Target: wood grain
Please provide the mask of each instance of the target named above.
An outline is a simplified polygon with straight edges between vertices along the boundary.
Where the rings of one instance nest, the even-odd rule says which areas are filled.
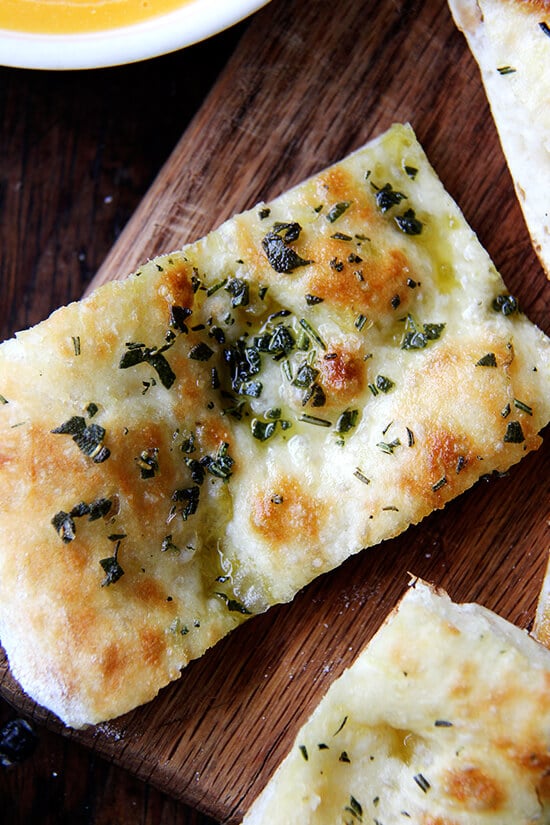
[[[253,19],[228,64],[92,283],[124,276],[146,258],[194,239],[234,213],[272,196],[362,144],[396,120],[410,120],[448,190],[456,198],[530,318],[548,330],[549,287],[531,247],[489,113],[476,67],[460,34],[455,30],[444,0],[385,0],[375,3],[289,0],[275,0]],[[288,749],[297,730],[331,682],[352,660],[402,594],[410,571],[445,587],[455,600],[477,600],[524,628],[531,624],[549,545],[549,442],[504,477],[484,482],[400,537],[357,556],[303,590],[290,605],[276,607],[247,623],[185,670],[180,681],[164,690],[157,700],[113,722],[76,735],[67,733],[171,794],[222,821],[237,822]],[[61,726],[19,693],[5,670],[1,690],[27,712],[59,731]]]

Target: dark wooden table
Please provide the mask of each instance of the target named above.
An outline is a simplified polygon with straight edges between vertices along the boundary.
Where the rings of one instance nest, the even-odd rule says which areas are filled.
[[[80,297],[207,93],[246,28],[246,22],[206,42],[168,56],[130,66],[85,72],[53,73],[0,68],[0,340],[45,318],[55,307]],[[0,821],[5,825],[95,825],[137,823],[152,825],[206,825],[213,821],[181,805],[99,758],[96,754],[45,729],[37,728],[38,742],[34,755],[18,766],[0,770]],[[0,725],[18,714],[4,702],[0,702]]]

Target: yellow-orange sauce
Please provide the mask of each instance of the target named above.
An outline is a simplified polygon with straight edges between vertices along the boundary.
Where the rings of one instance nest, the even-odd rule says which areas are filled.
[[[70,34],[106,30],[141,22],[153,17],[173,11],[190,0],[0,0],[0,28],[11,30],[38,33]]]

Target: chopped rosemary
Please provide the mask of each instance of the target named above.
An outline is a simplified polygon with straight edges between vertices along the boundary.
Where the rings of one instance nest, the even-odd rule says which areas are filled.
[[[331,427],[332,425],[330,421],[325,419],[320,418],[305,413],[300,416],[299,420],[303,422],[315,425],[322,427]]]
[[[533,408],[518,399],[514,399],[514,406],[529,415],[533,415]]]
[[[339,761],[343,763],[351,763],[349,756],[346,751],[342,751],[339,757]]]
[[[363,314],[359,314],[356,318],[354,322],[355,327],[360,331],[363,329],[367,321],[367,317]]]
[[[442,488],[444,486],[448,483],[446,476],[442,476],[436,483],[432,485],[432,491],[435,492]]]
[[[354,471],[353,475],[359,480],[365,484],[370,484],[370,480],[362,471],[358,466]]]
[[[81,343],[80,336],[72,336],[72,340],[74,351],[75,356],[80,356],[81,352]]]
[[[376,446],[381,449],[384,453],[393,455],[396,448],[401,445],[400,439],[396,439],[391,442],[387,443],[388,442],[378,442]]]
[[[539,22],[539,26],[543,33],[549,37],[550,37],[550,26],[544,21]]]
[[[350,795],[350,801],[348,806],[346,806],[344,810],[350,813],[360,822],[362,822],[363,810],[361,805],[353,795]]]
[[[299,744],[299,749],[302,756],[305,761],[308,761],[308,753],[307,748],[305,745],[301,744],[300,746]]]
[[[306,319],[302,318],[299,323],[300,325],[305,331],[324,351],[328,350],[325,343],[318,333]]]
[[[517,72],[516,71],[516,69],[510,66],[506,65],[507,66],[502,66],[497,68],[498,73],[501,75],[506,75]]]
[[[449,721],[440,719],[439,719],[434,722],[434,726],[439,727],[452,727],[453,723]]]
[[[424,793],[427,793],[431,786],[427,779],[423,775],[422,773],[419,773],[413,776],[414,780]]]
[[[318,296],[309,293],[305,295],[305,300],[308,306],[312,306],[323,302],[325,300],[324,299]]]

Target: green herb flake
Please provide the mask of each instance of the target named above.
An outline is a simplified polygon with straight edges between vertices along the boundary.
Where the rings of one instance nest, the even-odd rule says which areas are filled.
[[[268,207],[264,207],[259,210],[258,215],[261,221],[267,218],[271,213],[271,209]]]
[[[347,210],[350,206],[351,202],[346,201],[342,201],[335,204],[331,207],[326,215],[326,219],[331,223],[333,223],[341,217]]]
[[[327,350],[327,346],[317,331],[313,327],[306,319],[302,318],[299,323],[300,325],[315,343],[316,343],[325,351]]]
[[[249,303],[249,287],[246,281],[238,278],[231,278],[228,282],[224,289],[231,295],[231,306],[234,308],[240,306],[247,306]]]
[[[72,340],[74,352],[75,356],[80,356],[81,354],[81,343],[80,336],[72,336]]]
[[[307,260],[298,255],[296,251],[289,246],[289,243],[297,239],[301,230],[301,226],[296,223],[277,223],[269,233],[262,239],[262,247],[270,265],[277,273],[291,273],[295,269],[312,263],[312,260]]]
[[[401,445],[400,439],[396,439],[391,442],[380,442],[376,444],[377,447],[387,454],[393,455],[396,448]]]
[[[521,401],[518,399],[514,399],[514,406],[527,414],[532,416],[533,412],[533,408],[525,403]]]
[[[353,475],[364,484],[370,484],[370,480],[363,472],[358,466],[354,471]]]
[[[443,727],[447,728],[449,727],[453,727],[453,723],[447,720],[439,719],[434,722],[434,726],[437,727]]]
[[[379,374],[375,380],[376,388],[383,393],[387,393],[395,386],[394,382],[390,379],[384,376]]]
[[[426,779],[422,773],[419,773],[413,776],[414,780],[424,793],[427,793],[431,786],[427,779]]]
[[[208,361],[213,355],[214,351],[204,342],[200,342],[192,347],[188,353],[188,357],[193,360],[204,362]]]
[[[442,488],[444,486],[448,483],[446,476],[442,476],[436,483],[432,485],[432,491],[435,492]]]
[[[516,69],[510,66],[506,65],[507,66],[501,66],[497,68],[498,73],[501,75],[508,75],[516,72]]]
[[[359,314],[356,318],[354,322],[354,324],[358,331],[361,331],[364,327],[367,321],[367,317],[363,314]]]
[[[275,434],[277,421],[264,422],[258,419],[254,418],[251,423],[251,430],[253,437],[260,441],[264,442],[270,438]]]
[[[107,459],[110,455],[110,450],[103,445],[103,441],[105,434],[105,429],[97,424],[86,425],[85,419],[80,416],[73,416],[61,425],[51,431],[54,434],[69,434],[82,452],[96,463],[101,463]]]
[[[350,764],[351,762],[350,758],[346,751],[342,751],[339,757],[339,761],[343,763],[347,763]]]
[[[492,309],[497,312],[499,312],[506,316],[509,316],[519,311],[519,305],[517,300],[514,296],[507,294],[500,294],[492,301]]]
[[[408,209],[401,215],[395,216],[394,220],[398,228],[404,233],[412,236],[421,234],[423,227],[422,222],[417,218],[413,209]]]
[[[413,180],[415,179],[417,175],[419,170],[415,167],[408,165],[404,165],[404,169],[409,178]]]
[[[140,470],[141,479],[148,479],[153,478],[159,469],[158,456],[158,448],[149,448],[141,452],[138,458],[136,458],[136,462]]]
[[[163,386],[168,390],[174,382],[176,377],[163,353],[172,344],[167,344],[159,348],[151,348],[147,347],[143,344],[131,343],[126,343],[127,351],[121,358],[119,364],[119,369],[125,369],[133,367],[141,363],[147,363],[155,369]]]
[[[335,736],[340,733],[346,724],[348,720],[348,716],[346,715],[343,719],[340,725],[333,735],[334,736]]]
[[[309,758],[307,748],[306,746],[302,744],[303,745],[299,745],[299,749],[302,756],[305,761],[308,761]]]
[[[539,22],[539,26],[541,30],[546,36],[550,37],[550,26],[544,21]]]
[[[243,615],[252,615],[251,611],[247,609],[244,605],[236,600],[231,598],[224,593],[220,592],[216,592],[215,595],[222,599],[226,604],[227,608],[229,612],[235,612],[239,613]]]
[[[4,396],[0,394],[0,404],[4,405],[9,403],[7,399]]]
[[[312,306],[323,302],[325,300],[324,299],[318,296],[309,293],[305,295],[305,299],[306,303],[308,306]]]
[[[409,447],[413,447],[415,443],[415,439],[414,434],[410,428],[406,427],[407,437],[408,441],[408,445]]]
[[[350,795],[349,805],[345,807],[345,811],[346,811],[352,814],[352,816],[360,822],[362,822],[363,810],[361,805],[353,795]]]
[[[121,541],[118,541],[115,548],[114,555],[100,560],[100,564],[106,574],[104,579],[101,584],[102,587],[108,586],[115,583],[124,575],[124,571],[118,561],[118,554]]]
[[[506,431],[504,437],[504,442],[509,443],[521,443],[525,441],[525,437],[520,423],[519,421],[510,421],[507,425]]]
[[[475,364],[475,366],[490,367],[496,367],[497,365],[496,357],[493,352],[489,352],[480,358]]]
[[[171,533],[163,538],[161,545],[161,552],[170,552],[178,554],[181,553],[181,549],[173,542]]]
[[[331,422],[328,420],[320,418],[305,413],[300,416],[299,420],[303,422],[318,426],[327,428],[332,426]]]
[[[398,191],[394,190],[390,183],[387,183],[377,191],[375,197],[376,203],[381,212],[384,213],[400,203],[402,200],[407,199],[406,195]]]
[[[336,432],[342,434],[348,432],[356,426],[359,413],[357,409],[347,409],[341,414],[337,420],[335,427]]]

